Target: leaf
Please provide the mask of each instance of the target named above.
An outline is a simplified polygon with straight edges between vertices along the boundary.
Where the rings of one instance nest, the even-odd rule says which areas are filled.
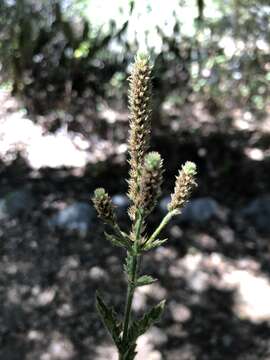
[[[165,243],[168,239],[167,238],[165,239],[158,240],[160,239],[158,239],[150,243],[148,243],[144,244],[142,249],[146,251],[150,250],[159,246]]]
[[[148,312],[139,320],[133,322],[129,330],[127,340],[127,344],[131,344],[130,345],[135,343],[138,337],[145,333],[153,324],[159,320],[163,312],[165,304],[165,300],[164,300],[155,306]]]
[[[112,235],[106,232],[104,232],[106,239],[108,240],[115,246],[126,248],[130,249],[130,245],[127,239],[123,236],[123,237]]]
[[[106,328],[110,334],[112,338],[118,349],[122,348],[121,347],[121,337],[122,325],[117,319],[116,314],[113,308],[108,308],[107,306],[102,299],[98,292],[96,294],[96,307],[103,322]]]
[[[114,246],[122,247],[126,247],[125,246],[120,240],[120,238],[117,238],[117,237],[106,232],[104,232],[104,234],[107,240],[111,242]]]
[[[152,277],[147,275],[142,275],[144,276],[139,277],[137,280],[136,286],[139,287],[139,286],[143,286],[151,284],[155,282],[157,280],[153,278]]]

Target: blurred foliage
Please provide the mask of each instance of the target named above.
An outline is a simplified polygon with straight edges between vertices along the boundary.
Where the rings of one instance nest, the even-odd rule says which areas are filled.
[[[2,65],[2,70],[1,74],[4,80],[11,79],[13,86],[13,94],[21,94],[32,99],[34,109],[42,112],[51,104],[55,106],[58,102],[64,101],[72,95],[83,96],[85,91],[89,93],[93,92],[97,95],[104,95],[104,86],[112,78],[115,73],[125,66],[125,61],[118,61],[116,55],[111,52],[108,57],[108,48],[112,40],[116,39],[120,40],[128,25],[128,20],[118,29],[114,19],[110,21],[108,32],[92,28],[88,20],[82,17],[80,13],[82,2],[76,1],[72,7],[66,5],[64,13],[61,1],[39,2],[28,0],[9,1],[5,0],[0,3],[0,57]]]
[[[229,101],[228,106],[238,104],[245,107],[249,110],[263,110],[266,104],[269,87],[270,64],[269,59],[269,50],[270,30],[269,21],[270,9],[269,2],[265,1],[253,1],[235,0],[230,2],[220,2],[220,9],[223,15],[220,19],[209,21],[205,18],[204,23],[198,26],[197,38],[198,42],[197,63],[193,61],[192,73],[193,87],[195,91],[202,92],[210,98],[214,99],[219,105],[224,105],[224,99]]]
[[[217,19],[208,18],[204,14],[207,5],[202,1],[197,0],[198,16],[195,20],[196,35],[192,36],[183,35],[181,31],[182,23],[174,13],[175,22],[172,36],[167,36],[159,25],[157,29],[162,41],[162,48],[156,59],[156,80],[158,84],[160,97],[159,106],[168,98],[180,105],[192,99],[193,95],[199,94],[203,99],[212,115],[217,115],[219,110],[236,106],[243,107],[247,110],[259,112],[263,111],[269,101],[270,64],[269,59],[270,28],[269,24],[270,8],[268,1],[257,1],[237,0],[224,2],[216,0],[221,14]]]
[[[44,112],[51,107],[63,107],[72,98],[113,98],[117,100],[125,98],[125,82],[128,67],[139,45],[128,40],[126,33],[136,1],[130,1],[129,15],[124,23],[117,27],[116,19],[110,20],[107,30],[103,27],[96,28],[85,16],[86,0],[54,0],[43,2],[37,2],[33,0],[1,0],[0,5],[0,59],[2,79],[12,83],[13,93],[22,95],[31,100],[32,109],[39,112]],[[154,84],[157,100],[154,113],[159,114],[163,103],[168,100],[177,105],[181,105],[198,95],[202,97],[211,113],[216,116],[221,108],[236,106],[244,107],[249,111],[264,112],[269,98],[270,63],[269,58],[270,28],[269,24],[270,8],[268,0],[214,0],[208,1],[196,0],[197,13],[193,18],[195,33],[188,35],[182,31],[184,21],[175,10],[173,33],[168,35],[161,26],[157,25],[157,33],[162,43],[160,50],[148,45],[149,51],[155,62],[155,75]],[[209,10],[215,7],[218,11],[216,16],[209,16]],[[178,6],[190,6],[187,1],[182,0]],[[151,17],[151,8],[146,3],[147,11]]]

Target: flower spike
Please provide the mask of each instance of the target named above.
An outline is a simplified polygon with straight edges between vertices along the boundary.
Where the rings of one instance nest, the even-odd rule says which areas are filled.
[[[113,205],[110,197],[106,192],[104,188],[97,188],[94,193],[93,202],[99,217],[106,222],[111,224],[115,224],[116,220],[116,216],[114,211],[114,207]]]
[[[197,172],[195,163],[188,161],[182,166],[181,170],[179,170],[179,174],[176,178],[174,192],[171,196],[171,201],[168,206],[168,211],[172,211],[176,209],[181,209],[185,203],[188,199],[192,190],[197,184],[195,179]]]
[[[128,196],[135,206],[130,207],[129,214],[134,221],[136,209],[138,204],[138,199],[140,188],[140,183],[141,169],[145,155],[149,147],[151,126],[151,72],[152,68],[149,63],[149,59],[143,55],[139,55],[135,59],[134,67],[129,80],[130,82],[129,98],[130,118],[129,147],[130,179],[128,180],[129,186]]]

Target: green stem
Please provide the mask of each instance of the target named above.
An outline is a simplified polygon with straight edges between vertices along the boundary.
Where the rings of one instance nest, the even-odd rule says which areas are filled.
[[[137,275],[138,256],[133,254],[132,258],[131,273],[131,278],[128,285],[127,299],[126,304],[124,319],[123,338],[123,342],[125,342],[127,336],[130,318],[132,302],[133,301],[133,297],[135,290],[135,286]]]
[[[151,236],[147,242],[147,243],[151,243],[156,240],[157,237],[163,229],[169,222],[173,216],[177,215],[180,212],[178,211],[180,210],[176,209],[167,213],[167,214],[163,219],[159,225]]]
[[[136,224],[136,233],[133,252],[131,255],[132,256],[131,269],[131,273],[128,282],[128,287],[126,304],[124,317],[123,338],[122,336],[123,342],[124,343],[125,343],[128,333],[129,323],[131,314],[131,310],[133,298],[136,287],[138,268],[139,259],[138,250],[138,245],[140,240],[141,234],[141,230],[143,219],[142,213],[141,215],[140,213],[137,221]]]

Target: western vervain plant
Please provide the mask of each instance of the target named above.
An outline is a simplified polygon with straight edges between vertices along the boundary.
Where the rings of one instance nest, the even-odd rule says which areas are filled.
[[[144,253],[165,243],[167,239],[159,239],[158,237],[171,218],[180,213],[183,206],[188,200],[192,190],[196,185],[196,165],[188,161],[182,166],[176,179],[175,186],[168,208],[168,212],[154,232],[149,237],[145,231],[147,218],[154,208],[161,193],[161,187],[163,175],[163,160],[158,152],[148,152],[151,128],[151,73],[152,69],[148,57],[139,54],[136,58],[130,78],[129,100],[130,116],[129,147],[129,159],[130,169],[128,182],[129,186],[128,194],[131,204],[128,212],[131,222],[131,229],[129,233],[123,231],[118,225],[113,205],[110,197],[103,188],[96,189],[93,198],[93,202],[99,216],[111,229],[110,233],[105,232],[106,238],[115,246],[123,247],[127,253],[124,269],[127,279],[127,295],[123,321],[119,320],[113,308],[107,306],[98,292],[96,296],[96,303],[97,309],[118,350],[120,360],[133,360],[136,355],[136,340],[151,327],[154,322],[158,321],[164,309],[165,301],[162,301],[147,312],[138,320],[131,319],[131,310],[134,293],[137,287],[152,284],[156,280],[148,275],[140,275],[139,270],[140,258]]]

